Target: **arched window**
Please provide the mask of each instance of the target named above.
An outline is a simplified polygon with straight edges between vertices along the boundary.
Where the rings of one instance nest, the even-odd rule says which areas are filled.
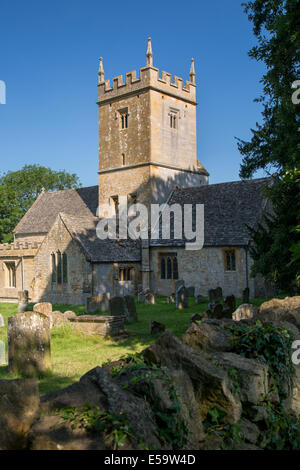
[[[161,258],[161,279],[165,279],[166,277],[166,273],[165,258]]]
[[[68,283],[68,269],[67,258],[67,254],[65,253],[63,253],[62,260],[63,282],[64,284]]]
[[[173,279],[178,279],[178,266],[177,257],[176,255],[173,259]]]
[[[167,259],[167,279],[172,279],[172,264],[171,259],[169,256]]]
[[[177,253],[161,253],[160,256],[160,278],[163,279],[177,279],[179,278],[178,269],[178,264]]]
[[[55,253],[52,253],[51,256],[51,275],[52,283],[56,283],[57,278],[56,265],[56,260]]]
[[[57,253],[57,284],[61,284],[62,282],[62,258],[61,253],[59,250]]]

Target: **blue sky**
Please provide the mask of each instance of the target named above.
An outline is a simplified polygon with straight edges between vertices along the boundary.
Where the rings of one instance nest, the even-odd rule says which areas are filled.
[[[140,1],[52,0],[1,0],[0,13],[0,79],[5,81],[7,88],[7,104],[0,106],[0,172],[20,169],[23,165],[35,163],[77,173],[85,186],[97,184],[98,148],[97,107],[97,83],[98,57],[103,56],[106,79],[140,68],[146,64],[147,37],[151,35],[154,58],[154,66],[188,80],[190,58],[195,57],[198,108],[197,117],[198,157],[210,173],[210,183],[237,180],[241,159],[234,137],[249,138],[251,129],[260,118],[260,105],[252,101],[261,93],[260,79],[264,70],[262,64],[258,64],[247,56],[247,52],[255,43],[251,25],[243,11],[240,0],[189,1],[165,0]]]

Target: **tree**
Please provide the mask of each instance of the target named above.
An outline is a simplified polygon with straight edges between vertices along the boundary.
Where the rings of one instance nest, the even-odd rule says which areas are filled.
[[[0,178],[0,242],[9,242],[13,239],[12,231],[19,221],[31,206],[44,187],[46,191],[62,190],[65,189],[72,189],[80,186],[80,182],[76,174],[71,174],[64,171],[54,171],[48,168],[38,165],[25,165],[22,169],[14,172],[10,171],[4,174]]]
[[[243,158],[240,170],[240,178],[251,178],[257,170],[262,169],[269,173],[273,168],[278,172],[266,193],[273,206],[272,214],[266,216],[260,225],[255,229],[250,230],[252,241],[250,252],[254,260],[252,275],[260,273],[275,283],[279,289],[293,292],[300,272],[298,252],[299,246],[299,232],[296,227],[300,225],[300,192],[299,171],[300,167],[299,142],[299,106],[292,102],[293,85],[299,77],[300,45],[300,0],[255,0],[243,4],[249,19],[253,24],[253,30],[259,44],[249,51],[249,56],[258,61],[263,61],[266,66],[266,71],[261,80],[264,94],[255,100],[263,104],[262,124],[256,124],[256,128],[251,130],[252,137],[249,142],[238,139],[238,147]]]

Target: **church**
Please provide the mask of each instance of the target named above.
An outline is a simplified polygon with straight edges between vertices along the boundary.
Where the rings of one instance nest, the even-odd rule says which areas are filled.
[[[201,295],[206,295],[209,289],[221,286],[225,295],[242,296],[242,290],[249,286],[251,298],[267,296],[267,285],[261,277],[251,278],[250,273],[252,261],[249,252],[250,237],[247,227],[259,223],[268,206],[262,189],[272,182],[270,178],[231,182],[210,185],[208,172],[197,159],[196,128],[196,90],[194,60],[192,60],[188,81],[184,81],[154,67],[151,41],[149,37],[145,66],[138,71],[128,72],[125,78],[118,76],[111,81],[105,79],[103,61],[101,57],[98,74],[99,154],[98,186],[53,192],[42,191],[32,206],[14,229],[14,243],[0,245],[0,302],[17,302],[19,290],[28,290],[31,302],[47,301],[58,304],[85,304],[87,297],[100,294],[116,295],[135,294],[141,289],[148,288],[157,295],[170,295],[175,289],[175,281],[182,278],[187,286],[196,286]],[[117,211],[120,197],[127,197],[128,205],[141,203],[148,207],[152,204],[204,204],[204,247],[200,250],[187,250],[185,240],[163,239],[134,240],[121,238],[101,240],[96,233],[97,223],[106,215],[100,211],[105,205]]]

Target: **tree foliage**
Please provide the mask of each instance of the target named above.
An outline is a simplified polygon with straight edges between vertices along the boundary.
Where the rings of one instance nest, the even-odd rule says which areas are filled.
[[[300,48],[300,0],[255,0],[243,4],[249,19],[253,24],[253,31],[257,39],[257,45],[250,50],[249,57],[265,63],[266,71],[261,80],[264,94],[255,100],[263,104],[262,124],[256,124],[256,128],[251,130],[251,141],[238,140],[238,147],[243,158],[239,174],[243,178],[251,178],[256,171],[262,169],[269,173],[272,169],[278,171],[266,193],[273,206],[272,213],[266,216],[260,225],[250,231],[253,240],[250,250],[254,263],[251,274],[260,273],[276,284],[279,289],[294,292],[297,280],[299,281],[299,237],[300,213],[300,187],[299,172],[300,168],[299,141],[299,104],[294,104],[292,98],[294,82],[299,78]]]
[[[0,242],[9,242],[13,239],[12,231],[22,217],[31,206],[43,188],[47,191],[70,189],[80,186],[80,182],[76,174],[71,174],[64,171],[54,171],[49,168],[38,165],[25,165],[22,169],[14,172],[10,171],[0,176]]]

